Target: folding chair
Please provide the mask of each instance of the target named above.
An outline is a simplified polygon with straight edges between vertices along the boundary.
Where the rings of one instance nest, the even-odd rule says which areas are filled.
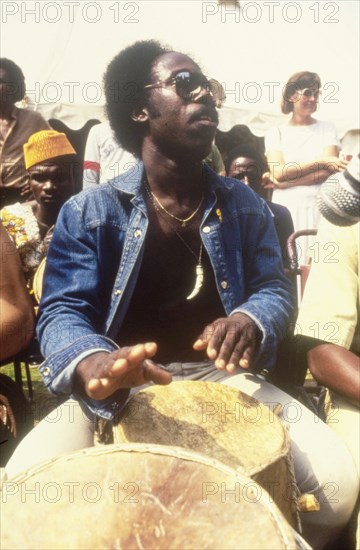
[[[310,263],[300,263],[300,262],[296,240],[301,237],[306,236],[315,236],[317,233],[317,229],[308,229],[304,230],[300,230],[293,233],[288,237],[287,244],[287,251],[290,267],[288,271],[288,275],[296,287],[297,291],[297,308],[300,305],[303,294],[310,269]]]

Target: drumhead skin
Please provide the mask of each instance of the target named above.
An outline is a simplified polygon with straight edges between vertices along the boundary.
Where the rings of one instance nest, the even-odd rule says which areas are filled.
[[[261,468],[260,464],[269,463],[280,455],[287,453],[287,432],[280,420],[270,409],[255,399],[231,387],[216,383],[196,381],[177,381],[167,386],[153,385],[134,394],[116,419],[114,431],[114,443],[127,442],[131,441],[179,446],[213,457],[233,468],[241,467],[250,475],[256,474]]]
[[[114,424],[114,443],[130,442],[149,443],[182,447],[216,459],[233,468],[238,469],[254,479],[269,492],[291,525],[298,529],[297,493],[290,450],[290,442],[287,430],[276,414],[260,402],[234,388],[217,383],[197,381],[177,381],[167,386],[152,385],[134,394],[119,415]]]
[[[38,550],[65,549],[239,549],[249,550],[295,548],[296,544],[291,529],[266,491],[250,478],[216,461],[183,449],[154,445],[124,444],[90,448],[43,464],[24,474],[3,483],[1,513],[1,548]]]

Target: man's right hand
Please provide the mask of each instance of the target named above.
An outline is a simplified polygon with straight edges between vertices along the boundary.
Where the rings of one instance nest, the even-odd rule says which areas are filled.
[[[111,395],[117,390],[123,388],[130,388],[142,385],[152,381],[157,384],[165,385],[170,383],[172,379],[172,375],[156,364],[151,359],[157,352],[157,344],[152,342],[150,343],[140,344],[130,347],[124,347],[111,353],[103,352],[97,352],[83,359],[77,366],[75,376],[76,376],[75,391],[79,391],[86,394],[90,398],[97,400],[105,399]]]

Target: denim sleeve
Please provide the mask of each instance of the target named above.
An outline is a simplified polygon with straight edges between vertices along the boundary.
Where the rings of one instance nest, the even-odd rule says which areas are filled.
[[[72,389],[74,372],[79,362],[86,357],[99,351],[111,352],[118,348],[113,342],[105,337],[95,335],[83,338],[78,340],[67,348],[55,353],[47,358],[39,367],[40,373],[42,374],[46,387],[55,394],[63,394],[72,395]],[[88,397],[74,395],[75,398],[83,402],[94,414],[107,419],[111,419],[124,406],[129,395],[130,390],[126,389],[120,389],[106,399],[102,400],[95,400]]]
[[[96,233],[89,230],[85,225],[81,209],[75,197],[64,205],[59,215],[47,258],[42,297],[39,310],[37,329],[41,350],[45,360],[40,369],[46,385],[53,393],[70,395],[72,392],[74,371],[77,364],[77,359],[85,353],[100,349],[111,352],[119,348],[114,341],[100,334],[99,325],[103,315],[103,297],[99,286],[100,274],[99,259],[96,252]],[[94,412],[108,419],[123,406],[128,396],[128,390],[119,390],[106,400],[100,401],[85,398],[86,405]]]
[[[248,282],[247,293],[248,299],[233,310],[230,314],[241,312],[247,314],[256,324],[262,332],[262,338],[258,352],[254,360],[257,369],[272,369],[275,365],[278,344],[283,339],[294,320],[294,291],[292,283],[285,275],[281,256],[281,251],[273,221],[267,205],[263,202],[263,214],[256,228],[252,227],[251,235],[245,250],[246,259],[245,272],[245,278]]]

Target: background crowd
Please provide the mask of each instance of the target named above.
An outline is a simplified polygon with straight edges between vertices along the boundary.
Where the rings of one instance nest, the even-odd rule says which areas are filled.
[[[343,154],[336,128],[331,124],[314,117],[321,98],[321,79],[316,73],[305,71],[293,74],[285,85],[281,111],[290,116],[283,125],[269,129],[262,149],[257,140],[244,138],[225,150],[215,134],[210,153],[203,162],[216,174],[240,181],[258,196],[274,223],[283,267],[288,275],[292,268],[288,252],[288,239],[295,231],[316,230],[317,236],[304,236],[298,243],[298,260],[312,265],[304,296],[296,311],[297,319],[295,332],[302,340],[307,351],[307,365],[314,379],[326,389],[324,400],[324,417],[345,443],[359,472],[360,345],[359,338],[359,221],[355,219],[335,226],[322,217],[318,205],[318,197],[322,184],[332,178],[335,185],[357,196],[359,183],[359,151],[354,147],[353,154]],[[2,361],[10,358],[28,346],[34,331],[34,299],[30,297],[35,273],[46,257],[60,211],[77,189],[81,188],[90,196],[92,190],[134,169],[139,155],[120,146],[116,131],[110,121],[93,126],[88,135],[83,160],[78,154],[66,135],[51,128],[49,123],[38,113],[17,106],[25,94],[25,79],[20,68],[11,60],[0,58],[0,224],[2,248],[1,267],[1,323]],[[75,182],[78,162],[83,162],[83,182]],[[168,212],[156,198],[152,205]],[[9,331],[9,323],[23,329]],[[155,195],[149,187],[149,199]]]

